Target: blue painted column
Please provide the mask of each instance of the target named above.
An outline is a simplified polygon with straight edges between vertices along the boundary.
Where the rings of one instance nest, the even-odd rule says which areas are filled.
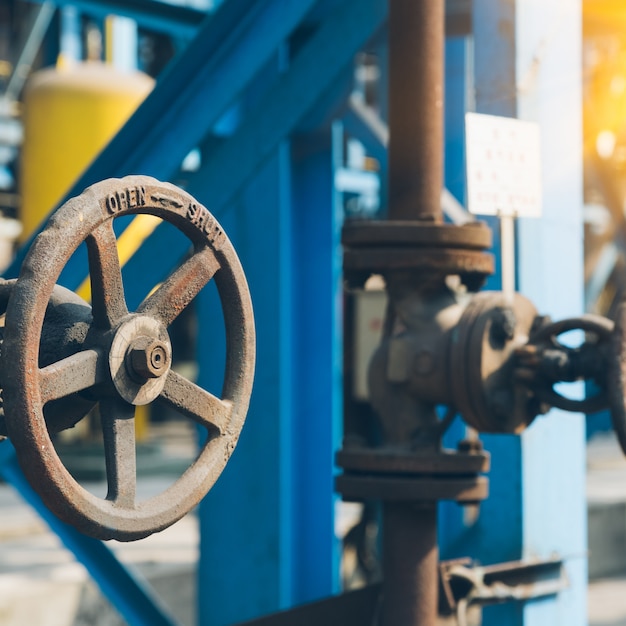
[[[582,43],[582,2],[575,0],[554,0],[550,2],[520,2],[518,8],[516,70],[518,89],[518,117],[540,123],[542,135],[543,191],[544,215],[542,220],[519,220],[519,289],[534,301],[539,309],[557,319],[582,313],[584,298],[583,280],[582,153],[582,77],[581,73]],[[584,416],[554,411],[547,417],[540,420],[522,436],[523,532],[523,554],[530,557],[558,552],[566,557],[570,589],[555,602],[529,604],[524,611],[525,625],[586,625],[586,598],[587,564],[586,560],[585,437]]]
[[[557,319],[581,313],[583,298],[582,248],[581,77],[581,5],[575,0],[534,1],[478,0],[474,3],[476,109],[480,112],[509,116],[539,122],[542,134],[543,218],[518,221],[518,290],[533,300],[540,311]],[[571,588],[554,599],[501,606],[485,611],[484,626],[507,624],[513,626],[581,626],[586,623],[586,535],[584,426],[582,417],[554,411],[538,419],[521,437],[485,436],[485,447],[492,453],[491,496],[481,507],[479,522],[466,533],[467,546],[484,564],[515,558],[548,557],[556,552],[565,558]]]
[[[469,62],[472,52],[471,41],[466,37],[452,37],[446,39],[445,50],[445,94],[444,183],[446,187],[462,205],[466,206],[465,163],[465,113],[470,105],[472,76]],[[441,560],[461,556],[456,552],[458,539],[465,536],[465,509],[454,502],[443,501],[439,504],[438,533]],[[444,436],[444,448],[455,449],[459,441],[464,438],[466,429],[465,425],[458,416]]]
[[[297,140],[292,148],[285,142],[221,221],[239,253],[251,290],[257,330],[257,371],[250,410],[238,447],[220,479],[201,505],[201,549],[198,584],[201,626],[223,626],[330,595],[338,590],[338,546],[334,534],[334,453],[340,440],[341,410],[341,292],[339,235],[341,223],[334,211],[330,133],[320,142],[310,137]],[[201,384],[219,391],[223,365],[219,357],[223,350],[219,315],[213,293],[202,294],[198,348]]]
[[[223,626],[275,611],[290,604],[292,593],[293,532],[292,513],[292,384],[293,340],[292,336],[291,219],[289,147],[285,145],[256,176],[234,206],[220,220],[238,252],[250,286],[257,330],[257,367],[251,404],[238,446],[223,474],[200,505],[201,544],[198,577],[199,625],[204,626]],[[221,314],[216,308],[215,293],[200,295],[198,351],[199,383],[212,390],[220,388],[223,371],[223,339]]]
[[[293,205],[292,237],[293,255],[292,261],[294,353],[293,368],[293,452],[294,542],[293,599],[297,604],[339,592],[339,543],[334,534],[334,507],[338,497],[334,494],[335,454],[340,446],[342,434],[342,372],[343,368],[342,331],[343,288],[340,237],[343,220],[343,206],[335,202],[330,128],[321,136],[312,134],[294,139],[292,191]]]

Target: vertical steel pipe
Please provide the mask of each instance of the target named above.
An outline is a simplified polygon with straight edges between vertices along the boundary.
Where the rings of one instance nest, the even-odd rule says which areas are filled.
[[[435,626],[437,618],[438,588],[437,503],[418,505],[406,503],[384,503],[383,569],[384,573],[383,590],[382,626]]]
[[[443,180],[443,131],[445,4],[443,0],[389,0],[389,219],[442,222],[440,199]],[[382,626],[434,626],[437,620],[438,582],[437,503],[385,503],[383,523],[383,591]]]
[[[445,0],[389,0],[389,220],[411,220],[442,221],[440,202],[443,172],[443,129]]]

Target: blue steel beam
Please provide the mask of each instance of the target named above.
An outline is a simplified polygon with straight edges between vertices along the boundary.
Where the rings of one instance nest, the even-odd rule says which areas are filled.
[[[444,174],[445,186],[462,205],[466,205],[465,164],[465,113],[471,105],[470,98],[472,77],[469,71],[469,58],[472,48],[467,38],[455,37],[446,39],[445,54],[445,133]],[[460,506],[456,503],[443,501],[439,506],[438,528],[439,532],[440,559],[449,559],[466,555],[455,551],[455,542],[465,531],[465,520],[470,518],[470,510]],[[458,417],[444,436],[444,445],[454,449],[467,431],[464,424]]]
[[[217,210],[228,205],[237,193],[275,150],[279,144],[310,110],[333,87],[355,55],[383,24],[386,17],[386,3],[382,0],[345,0],[323,23],[291,63],[289,70],[279,78],[263,99],[245,119],[232,137],[216,147],[190,181],[188,189],[193,195],[197,189],[207,190],[207,204]]]
[[[49,511],[25,478],[18,464],[14,448],[9,441],[4,441],[0,446],[0,476],[20,492],[23,498],[31,505],[65,545],[81,562],[113,606],[130,626],[175,626],[176,622],[158,597],[153,593],[148,585],[117,560],[116,556],[103,542],[87,537],[60,520]]]
[[[294,505],[293,554],[293,587],[292,604],[299,604],[340,592],[340,546],[334,530],[336,497],[334,493],[335,455],[341,444],[342,428],[342,303],[343,293],[340,237],[343,220],[343,208],[333,189],[334,168],[331,139],[328,134],[324,142],[316,141],[310,136],[299,137],[293,142],[292,179],[293,216],[291,236],[293,285],[291,302],[294,331],[292,363],[294,409],[292,417],[294,434],[291,446],[294,469],[293,493]]]
[[[200,586],[208,591],[200,597],[200,624],[227,624],[332,593],[337,590],[337,550],[333,529],[333,451],[336,447],[339,399],[336,351],[338,267],[338,229],[333,216],[331,155],[323,150],[296,168],[292,182],[286,145],[280,143],[341,75],[343,69],[384,18],[384,2],[377,12],[353,0],[327,21],[295,58],[289,68],[254,109],[253,122],[247,121],[210,156],[190,181],[189,189],[216,211],[236,245],[247,273],[259,328],[258,353],[259,369],[248,420],[237,453],[214,489],[202,504]],[[215,329],[220,322],[204,315],[201,330],[216,353]],[[201,374],[210,388],[214,357],[200,353]],[[358,36],[338,37],[338,27],[347,23]],[[319,60],[322,49],[335,60],[330,65]],[[232,157],[230,168],[223,162],[225,148]],[[236,591],[243,584],[245,595]],[[244,184],[253,175],[251,187]],[[298,311],[308,311],[306,319]],[[242,190],[242,197],[232,200]]]
[[[293,151],[301,157],[289,162],[288,147],[281,142],[336,82],[357,51],[376,30],[385,18],[385,2],[349,0],[331,14],[278,78],[242,125],[204,160],[204,167],[189,180],[189,190],[215,211],[238,249],[250,285],[258,329],[258,370],[248,420],[236,453],[218,482],[201,505],[201,556],[198,585],[207,591],[200,596],[200,624],[213,626],[228,624],[337,592],[337,545],[334,537],[333,450],[337,447],[341,396],[339,342],[340,289],[339,222],[333,202],[330,146],[308,140]],[[222,351],[216,331],[220,324],[219,314],[202,304],[201,345],[211,345],[211,351],[199,353],[202,384],[210,388],[219,385],[220,368],[214,357]]]
[[[171,64],[150,94],[127,123],[72,187],[65,198],[76,196],[91,184],[110,177],[121,177],[128,174],[145,174],[166,180],[177,170],[184,158],[212,128],[224,112],[236,99],[315,4],[315,0],[228,0],[204,25],[194,40],[177,60]],[[4,277],[16,277],[27,249],[28,243],[20,250]]]
[[[238,252],[250,287],[257,329],[257,371],[248,416],[238,446],[219,480],[200,505],[200,560],[198,570],[198,588],[204,591],[198,595],[198,623],[202,626],[224,626],[290,606],[292,597],[293,545],[292,541],[293,511],[292,481],[297,484],[297,477],[293,476],[292,440],[293,388],[291,316],[290,304],[292,297],[291,277],[292,267],[290,246],[291,208],[289,197],[290,164],[289,148],[287,144],[258,173],[241,195],[235,208],[219,219]],[[209,389],[220,389],[223,375],[224,336],[222,314],[210,290],[203,290],[198,299],[198,346],[199,384]]]

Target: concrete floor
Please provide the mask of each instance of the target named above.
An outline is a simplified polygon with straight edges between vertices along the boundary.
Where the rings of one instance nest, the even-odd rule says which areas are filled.
[[[626,626],[626,461],[613,435],[601,435],[594,438],[587,447],[587,492],[590,558],[589,563],[590,579],[588,599],[590,626]]]
[[[589,621],[590,626],[626,626],[626,577],[622,578],[606,579],[590,582],[588,593]]]
[[[123,626],[125,623],[92,582],[87,572],[60,543],[56,537],[9,486],[1,485],[0,490],[0,626]],[[168,529],[139,542],[128,543],[108,542],[109,546],[121,561],[133,568],[139,576],[147,580],[181,626],[192,626],[195,622],[195,571],[198,558],[198,534],[196,518],[192,513]],[[161,490],[163,480],[156,478],[143,480],[143,489],[151,492]]]

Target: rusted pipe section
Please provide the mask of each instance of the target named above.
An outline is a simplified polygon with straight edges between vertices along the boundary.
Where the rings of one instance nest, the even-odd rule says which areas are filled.
[[[444,49],[445,5],[444,0],[389,0],[389,220],[419,220],[441,222],[440,196],[442,187],[443,157]]]
[[[384,506],[383,568],[384,572],[383,591],[382,626],[435,626],[437,619],[438,593],[438,559],[436,503],[425,504],[397,503],[386,502]]]

